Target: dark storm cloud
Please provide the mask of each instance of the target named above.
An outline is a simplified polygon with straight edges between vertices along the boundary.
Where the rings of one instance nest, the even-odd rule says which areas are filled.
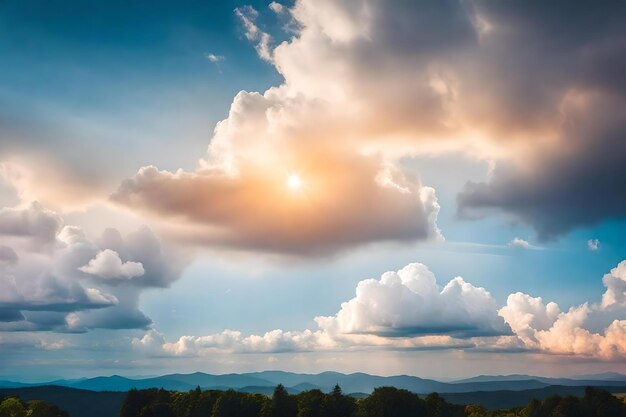
[[[498,123],[503,121],[502,140],[508,141],[506,128],[516,131],[536,126],[538,138],[530,139],[527,152],[512,160],[498,162],[489,182],[468,184],[458,197],[459,211],[462,216],[471,216],[488,209],[499,209],[511,214],[534,227],[542,239],[555,237],[576,227],[594,225],[605,219],[625,217],[626,213],[626,29],[622,21],[626,13],[626,3],[619,1],[602,1],[591,6],[583,2],[558,2],[475,2],[477,14],[493,26],[494,36],[487,39],[481,47],[485,60],[475,67],[493,77],[493,82],[484,93],[501,109],[494,113]]]
[[[470,215],[483,209],[498,208],[513,214],[534,227],[541,239],[552,238],[568,231],[574,227],[595,225],[605,219],[623,217],[626,213],[626,115],[616,115],[626,103],[621,99],[619,102],[599,103],[596,109],[580,116],[583,120],[570,120],[571,126],[565,133],[569,142],[561,152],[537,155],[535,161],[528,161],[532,168],[516,166],[512,167],[497,167],[488,183],[468,183],[458,197],[461,215]]]

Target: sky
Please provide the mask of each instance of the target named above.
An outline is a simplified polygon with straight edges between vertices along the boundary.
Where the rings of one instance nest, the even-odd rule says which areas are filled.
[[[182,372],[230,373],[273,369],[315,373],[329,370],[444,378],[517,373],[558,376],[626,370],[626,42],[625,2],[519,1],[446,0],[440,1],[325,0],[267,1],[24,1],[0,3],[0,276],[0,379],[35,381],[117,374],[135,376]]]

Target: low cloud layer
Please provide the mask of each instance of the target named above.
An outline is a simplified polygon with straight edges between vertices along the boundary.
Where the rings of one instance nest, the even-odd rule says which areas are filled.
[[[0,238],[9,245],[0,245],[0,331],[28,331],[51,330],[65,332],[83,332],[90,328],[146,328],[152,321],[137,309],[140,290],[150,287],[164,287],[177,278],[181,267],[178,259],[164,251],[158,238],[145,226],[123,238],[116,229],[107,229],[100,238],[94,241],[87,238],[81,228],[65,225],[61,215],[45,209],[37,203],[0,210]]]
[[[626,356],[626,320],[620,319],[626,311],[626,260],[603,278],[606,291],[600,303],[583,303],[564,312],[555,302],[544,303],[543,299],[519,292],[510,295],[505,306],[498,309],[495,301],[485,289],[472,286],[459,277],[453,279],[442,288],[438,286],[434,276],[424,264],[411,264],[398,271],[384,273],[381,278],[361,281],[357,286],[355,298],[343,303],[335,316],[315,318],[318,330],[291,331],[273,330],[261,335],[245,335],[238,331],[229,330],[206,336],[184,336],[173,342],[168,342],[163,335],[153,328],[142,337],[131,340],[134,349],[153,356],[205,356],[217,352],[246,353],[276,353],[306,351],[377,349],[412,350],[451,349],[508,352],[525,351],[550,354],[585,357],[597,360],[623,360]]]

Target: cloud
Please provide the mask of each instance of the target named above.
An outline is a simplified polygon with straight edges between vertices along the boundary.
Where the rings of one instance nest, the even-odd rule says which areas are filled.
[[[600,241],[597,239],[589,239],[587,242],[587,246],[590,251],[598,251],[600,248]]]
[[[212,53],[208,53],[207,55],[206,53],[206,57],[210,62],[217,63],[218,63],[224,60],[225,58],[224,56],[218,55]]]
[[[141,338],[133,338],[132,343],[133,347],[145,353],[157,356],[199,356],[217,351],[224,351],[238,353],[282,353],[298,351],[306,351],[318,349],[324,344],[324,336],[322,332],[306,330],[302,332],[287,332],[280,330],[273,330],[262,335],[254,335],[244,336],[241,332],[229,330],[216,334],[198,337],[194,336],[183,336],[175,342],[167,342],[164,336],[155,330],[150,330]]]
[[[285,11],[287,11],[285,6],[275,1],[272,1],[268,6],[271,10],[277,14],[282,14],[287,12]]]
[[[13,275],[0,272],[0,322],[17,322],[15,330],[44,330],[63,329],[65,323],[64,318],[67,313],[86,310],[108,308],[118,304],[118,299],[114,296],[96,288],[84,287],[75,282],[68,282],[50,275],[37,277],[34,281],[31,277],[22,276],[18,273],[19,280]],[[15,325],[5,326],[0,325],[1,330],[12,330]]]
[[[468,184],[459,197],[459,213],[469,216],[495,210],[503,211],[535,227],[541,238],[554,238],[574,228],[624,216],[624,177],[624,129],[626,117],[624,72],[626,44],[622,22],[615,18],[625,13],[623,2],[605,2],[594,9],[593,17],[583,6],[559,2],[525,4],[517,0],[502,5],[482,0],[426,2],[398,2],[391,5],[381,1],[299,0],[289,7],[272,1],[269,8],[290,21],[287,41],[274,42],[262,26],[260,13],[248,5],[235,10],[245,35],[285,81],[260,93],[243,92],[235,98],[228,118],[217,125],[203,169],[191,170],[190,175],[211,173],[221,178],[245,170],[253,159],[262,173],[282,168],[298,171],[301,167],[291,166],[294,149],[320,146],[322,156],[329,151],[352,158],[380,154],[385,164],[397,165],[402,157],[453,152],[494,162],[496,168],[489,179]],[[56,201],[74,205],[74,200],[99,199],[110,181],[118,182],[108,162],[119,149],[99,145],[107,141],[94,140],[87,154],[107,157],[85,156],[85,152],[50,152],[47,142],[72,150],[75,140],[50,140],[46,120],[27,134],[13,135],[9,128],[0,144],[0,153],[11,156],[12,180],[24,200]],[[71,135],[99,137],[90,122],[86,128],[81,118],[67,118]],[[28,130],[33,121],[7,117],[17,130]],[[189,212],[182,210],[177,217],[185,219]],[[53,111],[45,117],[59,120]],[[220,58],[215,52],[206,59]]]
[[[525,142],[531,147],[517,148],[518,156],[507,155],[496,162],[496,169],[486,182],[469,182],[458,198],[461,215],[481,214],[496,209],[506,212],[534,227],[541,239],[552,239],[577,227],[594,225],[606,219],[620,218],[626,215],[626,197],[618,191],[625,188],[625,144],[621,139],[626,133],[626,87],[615,71],[625,68],[626,38],[624,28],[614,19],[614,15],[626,12],[624,3],[609,2],[596,9],[592,19],[581,5],[567,5],[567,14],[559,16],[560,4],[538,2],[523,8],[521,2],[498,5],[488,2],[475,2],[477,14],[493,28],[481,42],[482,63],[475,67],[495,81],[473,109],[492,112],[504,130],[508,124],[509,133],[504,133],[511,151],[521,144],[518,140],[534,133],[536,137]],[[485,81],[477,74],[477,89],[486,86]],[[514,74],[538,74],[531,79]],[[573,31],[574,27],[586,29]],[[487,105],[481,110],[481,102]]]
[[[391,5],[375,2],[302,1],[297,2],[290,12],[302,27],[292,41],[277,46],[273,54],[275,64],[287,81],[280,88],[325,100],[360,115],[359,141],[356,145],[407,154],[453,150],[496,161],[496,169],[488,182],[470,183],[459,196],[459,209],[463,216],[498,208],[533,226],[542,239],[553,238],[574,228],[626,215],[624,195],[626,159],[622,137],[626,134],[626,89],[619,69],[625,68],[626,30],[614,17],[626,11],[623,3],[609,2],[596,9],[593,19],[581,5],[536,2],[530,5],[517,1],[500,4],[478,0],[467,2],[446,1],[435,4],[412,2]],[[522,76],[533,72],[537,77]]]
[[[457,276],[441,289],[437,284],[434,274],[424,264],[410,264],[396,272],[388,272],[382,275],[380,280],[371,279],[362,281],[358,284],[354,298],[342,304],[341,309],[335,316],[315,318],[319,327],[331,333],[358,334],[372,334],[382,336],[411,336],[441,334],[447,334],[462,338],[475,336],[502,335],[510,333],[502,318],[496,314],[496,302],[484,288],[477,288]]]
[[[412,350],[470,348],[476,344],[468,338],[511,334],[510,330],[497,313],[495,301],[485,289],[475,287],[458,277],[452,280],[443,288],[439,288],[433,275],[424,264],[411,264],[396,272],[387,272],[378,280],[372,279],[361,281],[357,286],[355,298],[343,303],[335,316],[315,318],[318,330],[286,331],[275,329],[260,335],[243,335],[240,331],[226,330],[220,333],[203,336],[183,336],[175,342],[167,342],[164,336],[155,330],[148,331],[142,338],[136,338],[131,342],[135,348],[152,355],[201,356],[217,351],[240,353],[274,353],[375,347],[385,349],[408,349]]]
[[[614,268],[609,273],[604,275],[603,279],[603,283],[607,289],[603,295],[601,305],[602,309],[617,308],[626,308],[626,261],[622,261]]]
[[[560,313],[559,306],[553,302],[544,305],[541,297],[533,297],[520,292],[508,295],[506,306],[499,310],[499,313],[509,325],[513,331],[524,343],[529,344],[538,343],[535,334],[535,330],[545,330],[550,328]]]
[[[0,245],[0,268],[15,265],[18,260],[18,256],[14,250],[8,246]]]
[[[61,145],[54,139],[50,138],[49,142],[41,143],[41,137],[35,140],[26,139],[16,147],[24,148],[9,152],[0,159],[0,181],[9,184],[13,195],[8,205],[13,205],[20,201],[26,202],[37,201],[49,208],[57,210],[66,209],[80,209],[104,200],[110,187],[118,180],[110,178],[112,174],[109,166],[104,169],[94,169],[94,165],[102,163],[94,157],[83,155],[80,161],[75,160],[59,149],[71,149],[74,144],[68,143]],[[51,143],[55,143],[54,153],[51,149],[42,155],[41,151]],[[93,150],[93,154],[102,155],[103,149]],[[37,142],[29,147],[24,145],[31,141]],[[0,142],[1,149],[5,137]]]
[[[115,229],[107,229],[98,240],[90,240],[80,228],[73,226],[64,226],[64,219],[58,214],[35,203],[29,205],[0,209],[0,238],[12,246],[0,245],[0,331],[42,331],[81,332],[91,328],[145,328],[152,323],[138,308],[139,293],[146,287],[165,287],[179,276],[183,264],[174,253],[166,253],[159,240],[146,226],[124,237]]]
[[[626,357],[626,320],[614,319],[614,316],[622,317],[626,311],[626,261],[623,261],[602,278],[606,289],[601,302],[592,304],[586,303],[571,307],[567,312],[561,312],[559,306],[552,302],[545,305],[540,297],[534,298],[526,294],[520,293],[511,294],[508,298],[507,305],[498,312],[503,317],[526,348],[555,354],[585,356],[606,360],[622,359]],[[594,323],[608,321],[609,325],[599,331],[594,331],[584,326],[591,325],[597,327]]]
[[[313,155],[309,158],[304,153],[297,155],[304,160],[293,164],[301,169],[302,189],[295,191],[287,187],[288,170],[268,171],[261,167],[247,167],[235,175],[224,172],[202,171],[196,173],[160,171],[153,167],[142,168],[134,178],[125,181],[111,198],[115,201],[170,221],[172,226],[163,230],[171,236],[196,243],[286,253],[309,254],[325,254],[351,246],[378,241],[412,241],[418,239],[439,239],[440,235],[436,222],[439,206],[434,190],[421,185],[417,179],[406,177],[401,172],[380,171],[379,161],[372,157],[325,155]]]
[[[577,307],[572,307],[568,312],[560,314],[550,329],[537,331],[536,335],[541,349],[553,353],[597,357],[605,359],[614,359],[626,357],[626,320],[615,320],[605,329],[604,334],[593,333],[582,327],[591,312],[591,308],[587,304]]]
[[[239,19],[243,26],[245,35],[248,40],[255,43],[255,48],[260,57],[266,61],[271,62],[272,60],[272,52],[270,46],[271,38],[269,34],[263,31],[257,26],[256,21],[258,17],[258,12],[251,6],[247,5],[235,9],[235,14]]]
[[[101,277],[105,279],[129,279],[143,275],[145,272],[142,263],[129,261],[123,263],[117,252],[109,249],[105,249],[97,254],[95,258],[91,259],[89,263],[79,268],[79,270],[87,273]]]
[[[516,237],[515,238],[511,240],[508,244],[508,246],[515,248],[527,249],[531,249],[533,246],[527,241],[523,239]]]
[[[484,352],[529,352],[584,357],[596,360],[621,360],[626,358],[626,320],[619,320],[626,310],[625,260],[602,279],[607,289],[601,303],[584,303],[563,312],[555,302],[544,303],[543,299],[519,292],[509,295],[505,306],[498,309],[495,301],[485,289],[475,287],[457,276],[441,289],[437,284],[434,276],[424,264],[410,264],[398,271],[387,272],[378,279],[362,280],[357,286],[355,297],[341,304],[340,310],[334,316],[314,318],[319,328],[315,330],[289,331],[277,329],[258,335],[245,335],[239,331],[230,330],[203,336],[183,336],[173,342],[167,341],[164,335],[152,328],[141,337],[132,339],[132,347],[150,356],[208,356],[218,353],[273,353],[340,350],[424,350],[443,349],[472,350]]]
[[[626,151],[620,138],[626,133],[626,113],[618,116],[616,108],[624,108],[622,103],[612,100],[588,98],[580,111],[570,116],[566,126],[570,126],[559,140],[568,140],[570,148],[566,150],[542,151],[541,155],[531,157],[532,163],[523,166],[521,161],[517,164],[497,167],[490,181],[486,183],[468,183],[458,199],[461,214],[465,215],[492,208],[498,208],[514,215],[534,227],[540,238],[544,240],[554,238],[577,226],[593,226],[606,219],[623,217],[626,197],[616,191],[626,187],[621,170],[625,165],[621,157]],[[595,201],[603,201],[600,206]]]
[[[623,134],[626,118],[625,89],[616,69],[623,67],[623,25],[612,18],[624,12],[622,3],[607,3],[598,8],[593,21],[582,7],[568,5],[565,19],[556,4],[535,3],[527,7],[516,1],[502,5],[481,1],[402,2],[391,5],[375,1],[299,0],[291,8],[270,6],[291,18],[294,32],[288,40],[272,46],[270,35],[258,27],[259,12],[248,5],[235,10],[248,39],[254,43],[260,56],[274,66],[285,82],[262,93],[241,91],[234,99],[227,118],[217,124],[206,155],[195,170],[170,172],[147,166],[121,185],[111,200],[162,220],[172,235],[179,231],[198,243],[274,251],[325,253],[369,242],[418,240],[437,235],[434,192],[399,167],[401,157],[455,152],[492,161],[496,167],[487,181],[468,183],[458,197],[459,213],[466,218],[494,209],[505,211],[534,227],[541,239],[555,238],[573,228],[625,215],[624,178]],[[286,177],[296,171],[311,188],[297,201],[284,186]],[[573,34],[570,27],[586,27]],[[392,171],[391,181],[380,179]]]
[[[46,209],[40,203],[34,202],[27,206],[9,207],[0,208],[0,233],[3,237],[5,242],[11,242],[17,240],[21,240],[31,248],[39,248],[48,246],[54,243],[57,235],[60,231],[63,225],[63,221],[59,215],[51,211]]]

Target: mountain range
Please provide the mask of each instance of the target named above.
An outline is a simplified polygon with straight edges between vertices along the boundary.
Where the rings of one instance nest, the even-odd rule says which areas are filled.
[[[203,389],[232,389],[248,392],[271,393],[276,384],[283,384],[291,394],[317,388],[328,393],[338,383],[345,393],[370,393],[378,386],[393,386],[421,394],[435,392],[442,393],[461,393],[481,391],[485,392],[506,390],[517,391],[542,388],[555,385],[575,387],[594,386],[626,386],[626,375],[615,373],[575,376],[567,378],[554,378],[525,375],[485,375],[449,382],[443,382],[406,375],[390,376],[378,376],[361,373],[344,374],[337,372],[325,372],[317,374],[306,374],[278,371],[265,371],[252,373],[215,375],[199,372],[188,374],[171,374],[154,377],[141,378],[137,377],[130,378],[117,375],[69,380],[64,379],[35,384],[0,380],[0,388],[14,388],[40,386],[59,386],[94,391],[104,391],[123,392],[131,389],[164,388],[169,390],[188,391],[199,386]]]

